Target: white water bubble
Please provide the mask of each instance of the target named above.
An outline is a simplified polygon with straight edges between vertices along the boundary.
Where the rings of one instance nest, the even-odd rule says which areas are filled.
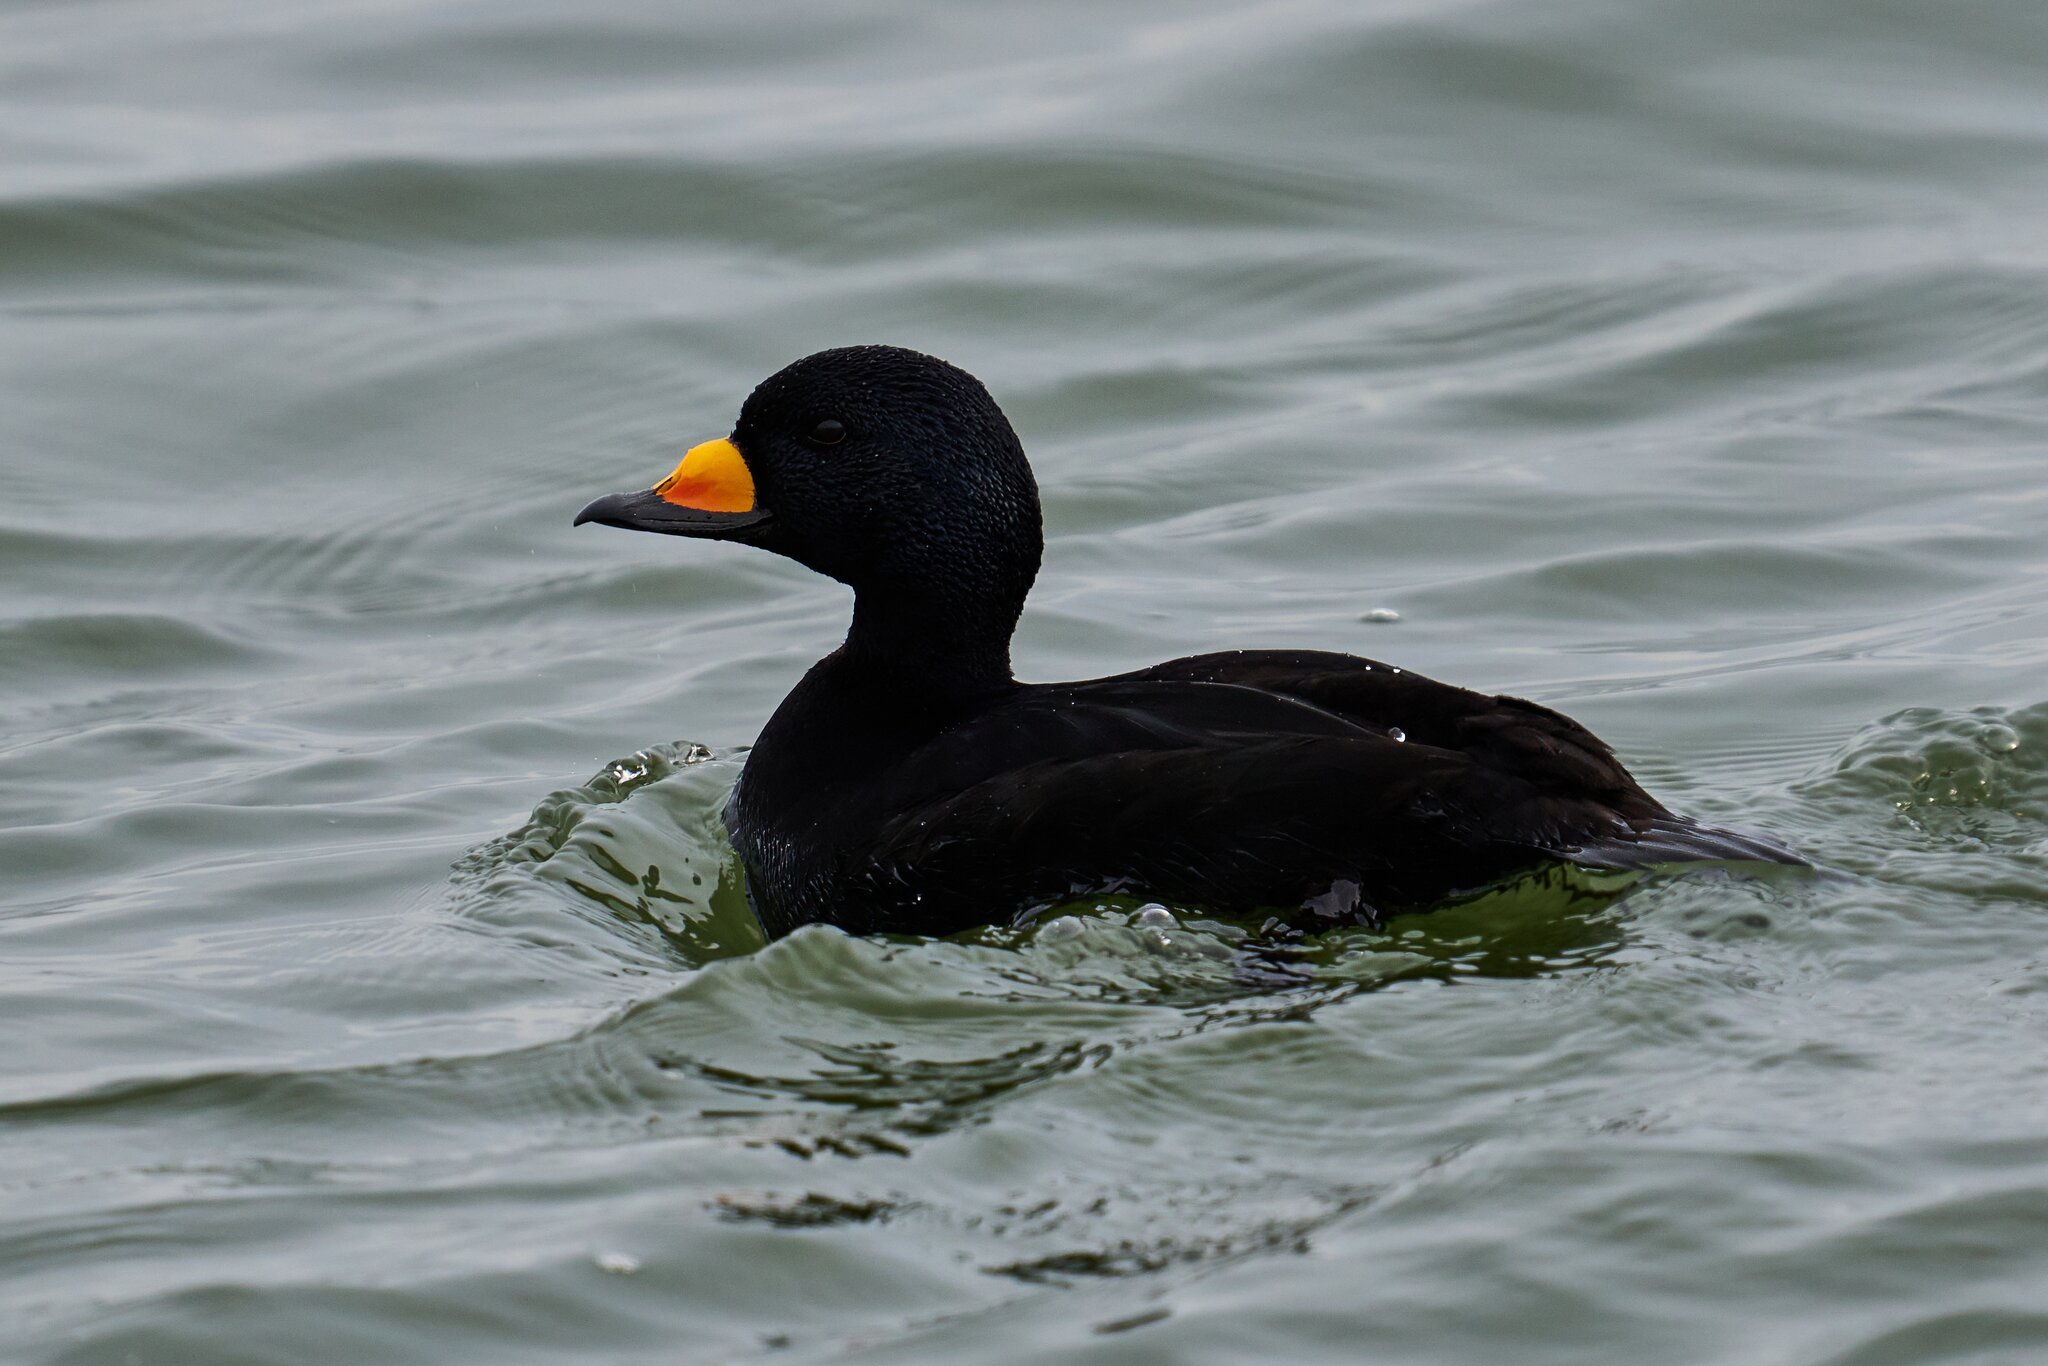
[[[1078,917],[1071,915],[1062,915],[1048,922],[1040,928],[1037,937],[1041,942],[1056,943],[1077,939],[1085,933],[1085,926]]]
[[[642,1262],[637,1258],[627,1253],[616,1251],[608,1251],[596,1254],[594,1261],[597,1267],[606,1274],[630,1275],[638,1272],[642,1267]]]
[[[1398,727],[1389,727],[1387,731],[1388,737],[1396,742],[1405,742],[1407,738],[1406,732],[1402,729]]]
[[[1385,607],[1378,607],[1368,611],[1361,616],[1360,620],[1367,623],[1383,624],[1401,621],[1401,614],[1396,610]]]
[[[1135,922],[1142,927],[1163,931],[1179,927],[1179,922],[1172,912],[1163,905],[1156,903],[1149,903],[1140,907],[1135,914]]]

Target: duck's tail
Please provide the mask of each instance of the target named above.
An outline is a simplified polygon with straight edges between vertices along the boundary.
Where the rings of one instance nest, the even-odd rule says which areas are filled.
[[[1809,861],[1785,845],[1765,836],[1698,824],[1681,817],[1657,817],[1613,836],[1591,840],[1562,853],[1567,860],[1584,866],[1614,869],[1643,869],[1671,864],[1697,862],[1763,863],[1810,867]]]

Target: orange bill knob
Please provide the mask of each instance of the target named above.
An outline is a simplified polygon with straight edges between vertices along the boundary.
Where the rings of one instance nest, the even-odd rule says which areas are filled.
[[[756,505],[753,476],[737,446],[730,439],[716,439],[691,447],[673,472],[651,490],[660,499],[675,506],[711,512],[738,513],[752,511]]]

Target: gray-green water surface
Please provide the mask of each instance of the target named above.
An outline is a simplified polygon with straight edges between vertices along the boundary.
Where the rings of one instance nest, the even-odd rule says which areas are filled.
[[[2048,1359],[2048,15],[2040,0],[1384,0],[1087,4],[19,1],[0,8],[0,1019],[0,1356],[35,1363],[1092,1362],[2030,1362]],[[1672,877],[1610,904],[1532,892],[1315,944],[1291,978],[1246,972],[1226,929],[1084,907],[1058,930],[883,943],[816,929],[761,948],[715,824],[742,745],[845,621],[845,590],[764,555],[568,524],[588,497],[651,482],[776,366],[818,347],[874,339],[936,351],[984,378],[1020,428],[1046,491],[1048,560],[1016,650],[1027,678],[1085,676],[1234,644],[1342,649],[1567,708],[1681,810],[1779,833],[1831,870],[1819,878]]]

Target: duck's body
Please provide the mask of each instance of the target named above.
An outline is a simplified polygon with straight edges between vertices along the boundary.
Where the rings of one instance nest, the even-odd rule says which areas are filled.
[[[1597,738],[1564,715],[1516,698],[1482,695],[1348,655],[1304,651],[1240,651],[1178,659],[1130,674],[1078,683],[1013,686],[940,707],[923,698],[898,706],[898,692],[835,654],[820,663],[780,708],[751,753],[725,818],[750,876],[757,910],[771,936],[819,918],[858,932],[946,933],[1088,893],[1130,892],[1219,910],[1276,910],[1295,923],[1367,920],[1432,905],[1551,860],[1622,868],[1689,859],[1783,859],[1786,855],[1756,840],[1683,822],[1645,793]]]
[[[1011,678],[1007,644],[1039,559],[1037,492],[1013,433],[977,382],[942,362],[893,348],[863,347],[811,356],[767,381],[748,402],[732,439],[697,448],[659,492],[599,500],[579,520],[758,542],[853,584],[857,610],[846,644],[815,666],[778,708],[750,754],[725,816],[758,912],[771,936],[820,920],[858,932],[946,933],[1086,893],[1129,892],[1222,911],[1278,911],[1294,919],[1366,920],[1430,905],[1553,860],[1625,868],[1696,859],[1798,862],[1775,844],[1678,819],[1637,785],[1603,742],[1564,715],[1519,699],[1471,692],[1353,656],[1311,651],[1243,651],[1197,656],[1091,682],[1029,686]]]

